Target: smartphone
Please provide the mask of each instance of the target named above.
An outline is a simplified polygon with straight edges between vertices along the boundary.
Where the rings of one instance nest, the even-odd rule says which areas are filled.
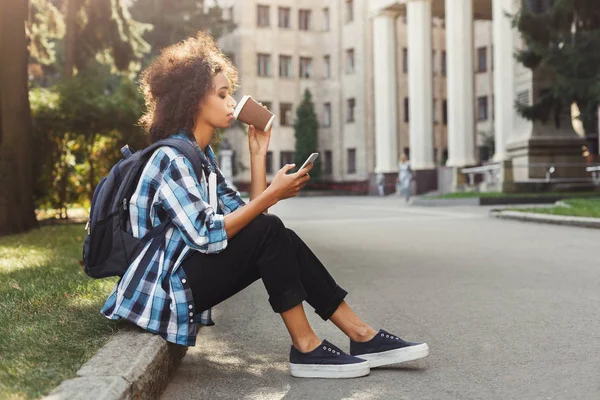
[[[319,154],[320,153],[312,153],[298,170],[298,171],[306,167],[308,164],[313,163],[318,158]]]

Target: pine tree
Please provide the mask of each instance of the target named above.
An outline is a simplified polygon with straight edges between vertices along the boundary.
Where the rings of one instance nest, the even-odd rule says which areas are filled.
[[[524,0],[520,12],[513,18],[513,23],[522,35],[526,45],[524,50],[518,52],[515,57],[526,67],[539,72],[538,75],[544,82],[545,89],[539,95],[536,102],[530,106],[516,103],[517,110],[524,118],[535,121],[554,122],[558,125],[562,115],[570,112],[571,104],[576,103],[581,113],[580,117],[587,133],[597,131],[597,109],[600,98],[600,26],[600,8],[597,0]]]
[[[294,123],[295,136],[296,140],[294,161],[298,168],[302,165],[312,152],[318,152],[318,122],[310,92],[307,88],[304,93],[304,98],[300,105],[296,111],[296,120]],[[315,163],[310,173],[311,180],[318,180],[321,176],[321,163],[319,157]]]

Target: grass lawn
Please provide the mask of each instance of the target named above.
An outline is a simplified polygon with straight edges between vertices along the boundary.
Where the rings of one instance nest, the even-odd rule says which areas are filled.
[[[46,394],[63,380],[73,377],[76,371],[119,329],[128,325],[125,321],[114,322],[103,317],[99,312],[116,279],[94,280],[86,276],[79,262],[82,257],[82,246],[84,235],[84,224],[49,226],[23,234],[0,238],[0,399],[23,399],[38,398]]]
[[[498,197],[541,197],[545,196],[556,197],[600,197],[600,192],[550,192],[528,193],[514,193],[492,192],[458,192],[454,193],[449,193],[441,195],[425,196],[425,198],[434,199],[455,199],[464,198],[487,197],[497,198]]]
[[[584,217],[589,217],[600,218],[600,199],[572,199],[562,201],[568,206],[556,206],[548,208],[528,208],[512,209],[512,211],[534,212],[535,213],[569,216]]]

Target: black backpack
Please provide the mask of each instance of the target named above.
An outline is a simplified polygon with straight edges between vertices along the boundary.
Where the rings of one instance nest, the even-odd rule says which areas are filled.
[[[170,138],[158,141],[144,149],[133,153],[127,145],[120,150],[124,156],[99,183],[94,191],[89,218],[86,228],[87,234],[83,248],[83,260],[85,273],[93,278],[102,278],[114,276],[122,277],[130,265],[149,241],[155,238],[141,263],[148,263],[160,245],[172,221],[167,218],[159,225],[153,228],[141,239],[137,239],[127,232],[126,228],[129,217],[129,201],[136,188],[142,172],[149,158],[158,147],[167,146],[176,148],[190,161],[199,180],[209,166],[205,165],[195,146],[185,139]],[[125,298],[131,298],[136,287],[144,272],[144,268],[138,268],[125,291]]]

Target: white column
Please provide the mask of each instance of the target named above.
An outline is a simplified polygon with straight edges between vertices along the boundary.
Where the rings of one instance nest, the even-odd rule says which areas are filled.
[[[514,60],[513,56],[514,48],[514,34],[510,18],[505,14],[514,12],[514,0],[493,0],[493,33],[494,55],[494,106],[495,124],[494,128],[495,140],[495,161],[502,161],[507,158],[506,147],[507,140],[514,129],[515,112],[514,108],[515,90]]]
[[[448,124],[448,147],[449,157],[447,166],[461,167],[475,164],[474,121],[474,76],[473,35],[473,0],[445,0],[446,20],[447,78]]]
[[[375,120],[376,164],[375,173],[382,173],[397,172],[398,155],[397,144],[397,120],[396,67],[396,39],[395,26],[396,14],[384,11],[376,15],[373,20],[374,81]]]
[[[433,158],[433,114],[432,37],[432,13],[430,0],[412,0],[407,3],[407,20],[409,96],[409,137],[411,165],[412,169],[432,169],[436,167]]]

